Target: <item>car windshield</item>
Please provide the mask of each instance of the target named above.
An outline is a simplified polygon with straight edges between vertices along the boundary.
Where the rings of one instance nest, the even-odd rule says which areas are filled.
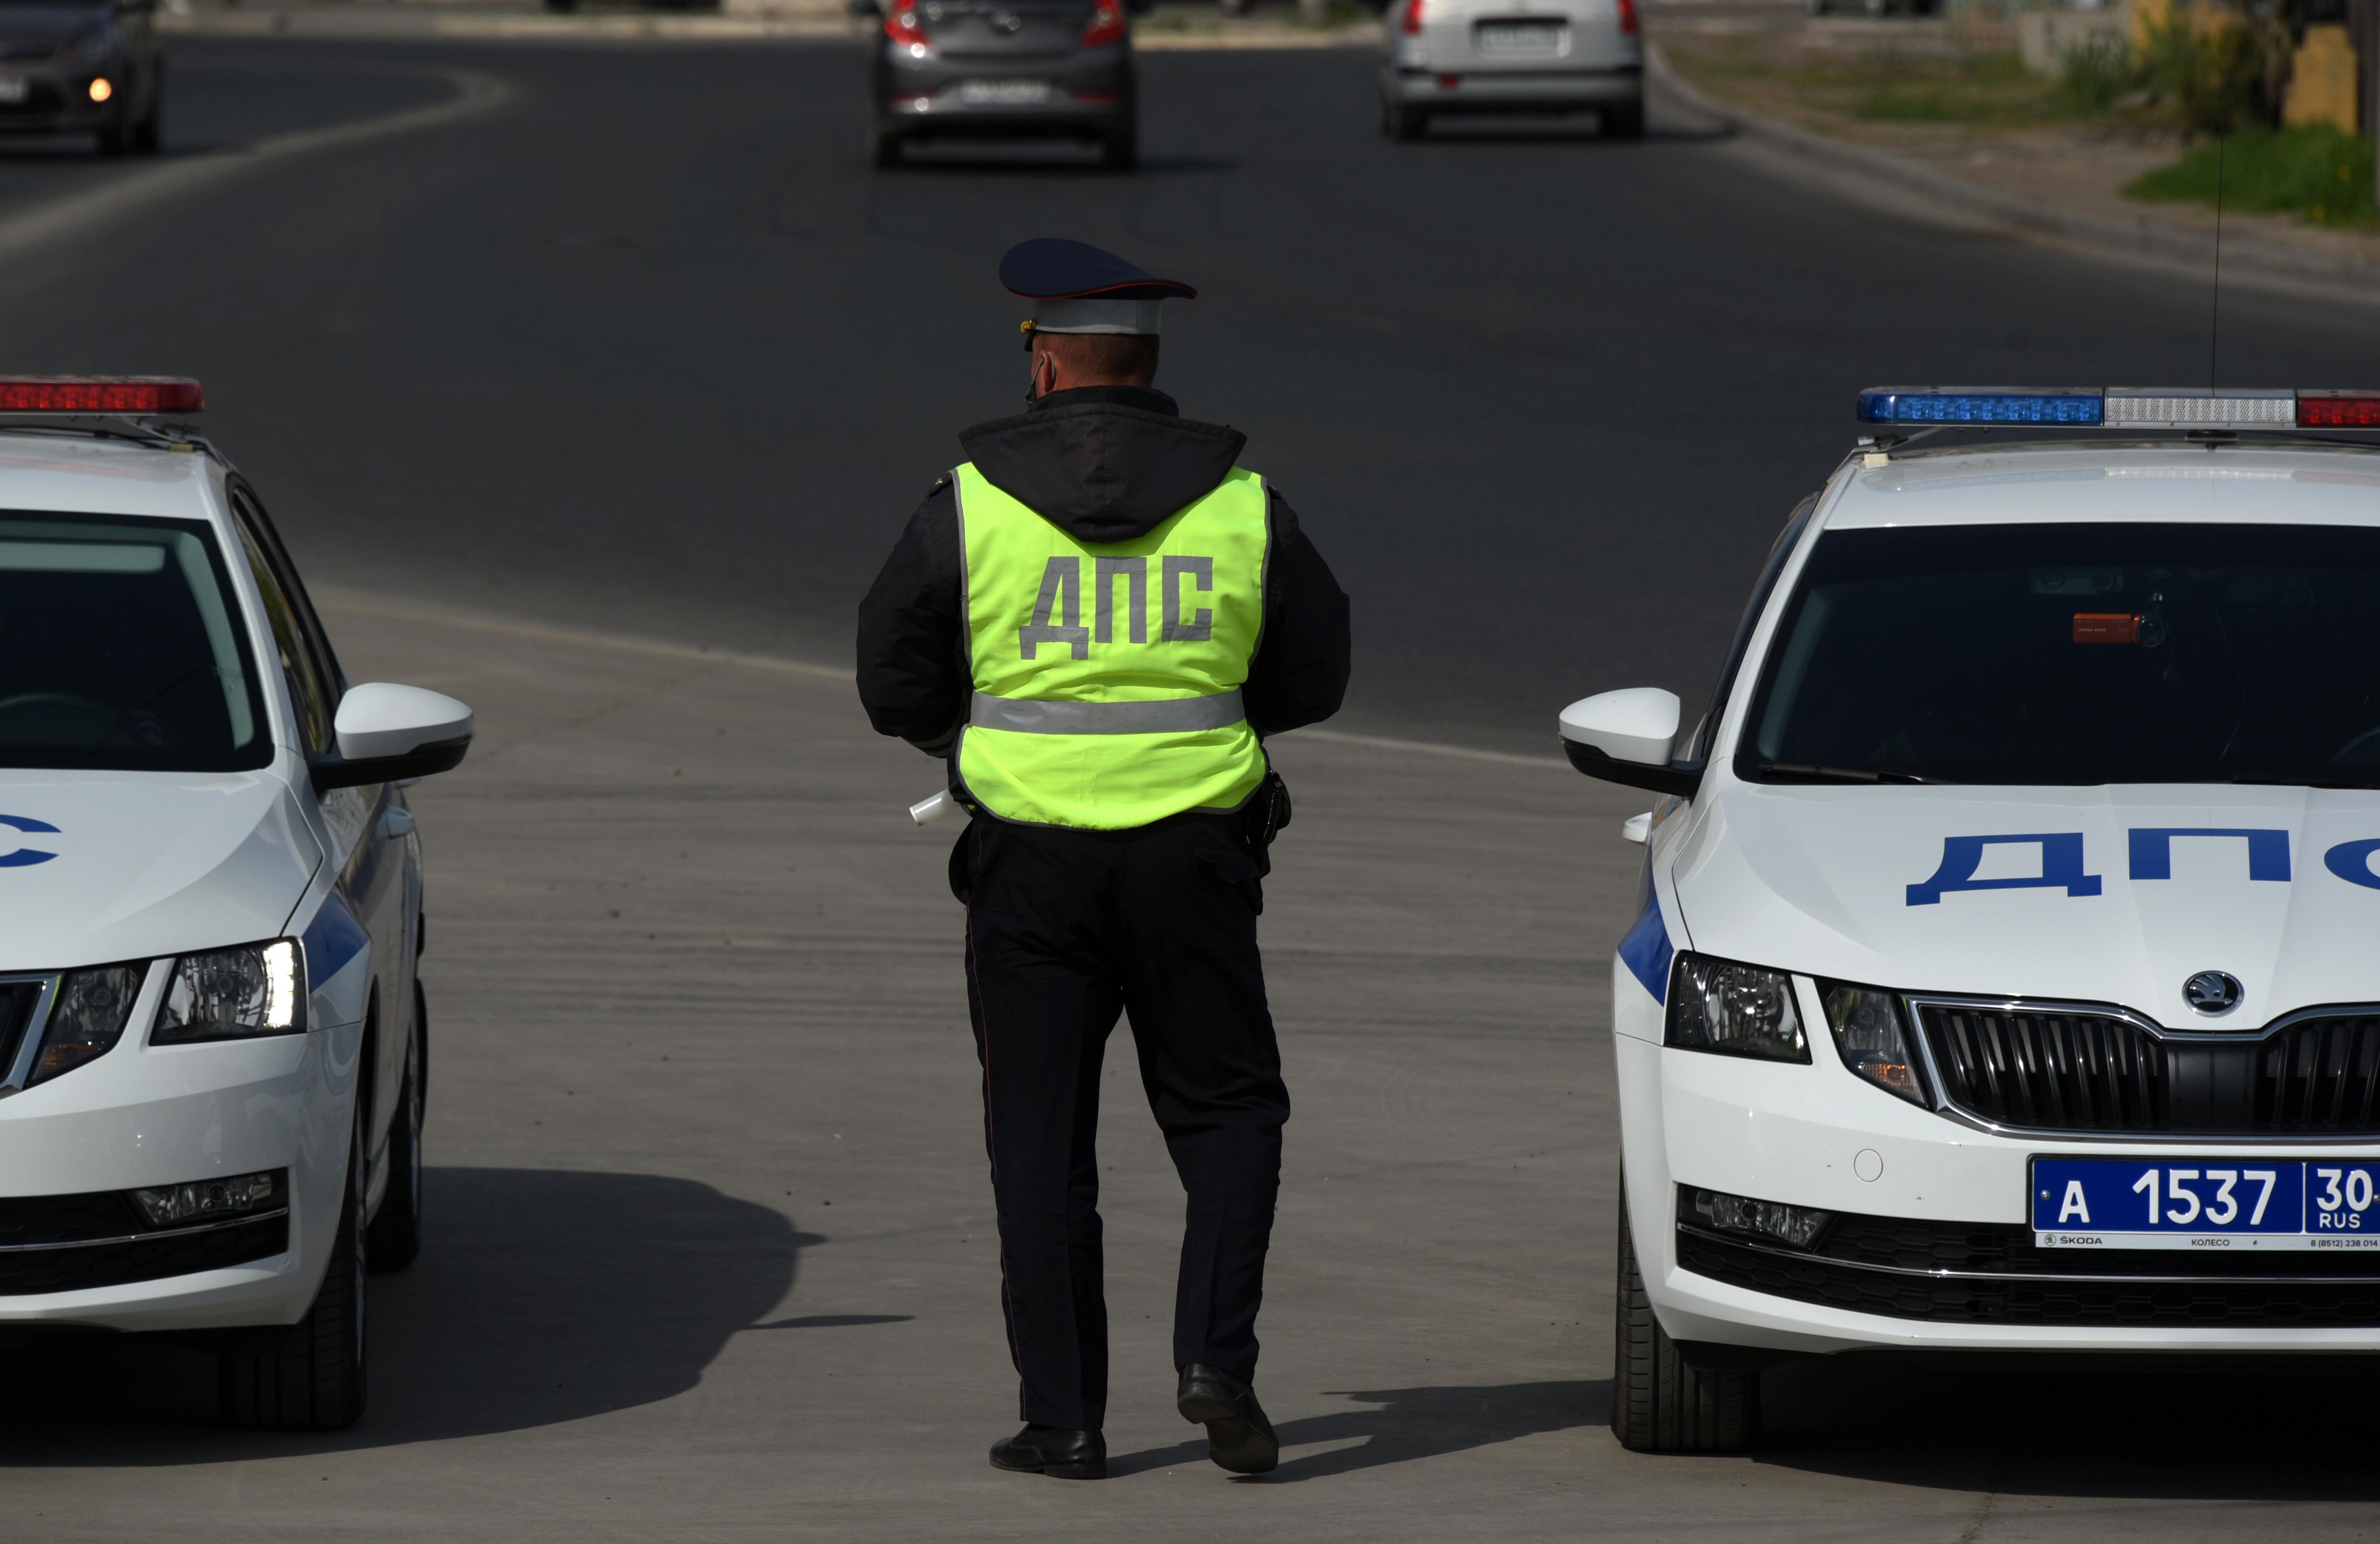
[[[2228,782],[2380,786],[2380,529],[2175,523],[2000,525],[1828,532],[1817,542],[1770,647],[1737,754],[1737,773],[1748,781],[1934,781],[2011,785]]]
[[[212,536],[203,524],[167,520],[46,515],[0,517],[0,766],[223,772],[264,766],[271,758],[271,737],[237,608]]]

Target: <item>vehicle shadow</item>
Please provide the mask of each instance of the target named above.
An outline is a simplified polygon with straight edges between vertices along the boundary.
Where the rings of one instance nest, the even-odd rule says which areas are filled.
[[[1303,1457],[1291,1453],[1270,1476],[1254,1477],[1258,1484],[1302,1481],[1469,1450],[1539,1433],[1608,1422],[1611,1380],[1595,1380],[1333,1392],[1332,1396],[1380,1406],[1283,1421],[1276,1429],[1283,1450],[1325,1443],[1354,1441],[1358,1444]],[[1110,1473],[1117,1477],[1204,1460],[1204,1436],[1173,1446],[1110,1458]]]
[[[2254,1369],[2055,1359],[2017,1370],[1963,1370],[1953,1365],[1875,1356],[1789,1364],[1765,1375],[1766,1436],[1755,1458],[1766,1465],[1898,1485],[2001,1494],[2212,1501],[2380,1501],[2380,1471],[2369,1460],[2380,1434],[2380,1360],[2349,1356],[2322,1370]]]
[[[836,1315],[759,1322],[793,1287],[799,1250],[826,1241],[796,1231],[786,1216],[691,1181],[646,1174],[433,1167],[425,1192],[429,1235],[422,1256],[406,1271],[371,1277],[370,1409],[353,1429],[314,1436],[229,1431],[215,1420],[213,1358],[146,1337],[90,1336],[40,1341],[10,1355],[11,1398],[0,1414],[0,1466],[178,1465],[267,1454],[368,1448],[553,1425],[666,1399],[695,1385],[732,1335],[750,1328],[820,1330],[895,1320],[905,1316]]]
[[[1240,168],[1239,161],[1217,157],[1143,155],[1132,172],[1118,172],[1101,164],[1097,150],[1063,145],[1026,149],[997,149],[954,141],[932,141],[908,150],[900,166],[881,169],[884,173],[904,175],[945,174],[1028,173],[1048,176],[1126,178],[1139,176],[1230,173]]]
[[[1710,143],[1733,138],[1734,130],[1725,125],[1706,128],[1652,123],[1638,140],[1619,140],[1603,134],[1591,116],[1535,118],[1502,118],[1484,115],[1473,120],[1452,115],[1433,123],[1418,143],[1512,146],[1603,142],[1617,150],[1644,145]]]

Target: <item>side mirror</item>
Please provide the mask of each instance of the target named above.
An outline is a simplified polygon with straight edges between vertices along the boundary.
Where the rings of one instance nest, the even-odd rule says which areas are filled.
[[[369,682],[347,689],[334,718],[339,754],[312,760],[311,778],[317,792],[423,776],[454,769],[463,761],[474,732],[474,714],[465,703],[417,687]]]
[[[1641,687],[1603,693],[1572,703],[1560,714],[1560,734],[1568,758],[1578,771],[1599,779],[1680,796],[1691,796],[1700,784],[1702,767],[1679,765],[1672,760],[1681,716],[1680,699],[1663,688]]]

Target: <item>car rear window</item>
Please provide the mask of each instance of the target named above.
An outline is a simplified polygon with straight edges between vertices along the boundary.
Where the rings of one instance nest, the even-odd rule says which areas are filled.
[[[176,771],[227,771],[262,767],[271,760],[271,736],[238,608],[212,534],[203,523],[82,516],[0,516],[0,766]]]
[[[1749,781],[1938,781],[2010,785],[2241,782],[2372,786],[2380,774],[2380,529],[2177,523],[1998,525],[1829,532],[1819,538],[1770,645],[1737,752],[1737,773]]]

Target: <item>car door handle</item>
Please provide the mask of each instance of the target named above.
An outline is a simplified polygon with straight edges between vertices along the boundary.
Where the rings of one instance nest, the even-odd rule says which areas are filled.
[[[385,811],[380,822],[379,834],[382,840],[388,841],[399,840],[415,831],[417,821],[408,808],[392,808]]]

